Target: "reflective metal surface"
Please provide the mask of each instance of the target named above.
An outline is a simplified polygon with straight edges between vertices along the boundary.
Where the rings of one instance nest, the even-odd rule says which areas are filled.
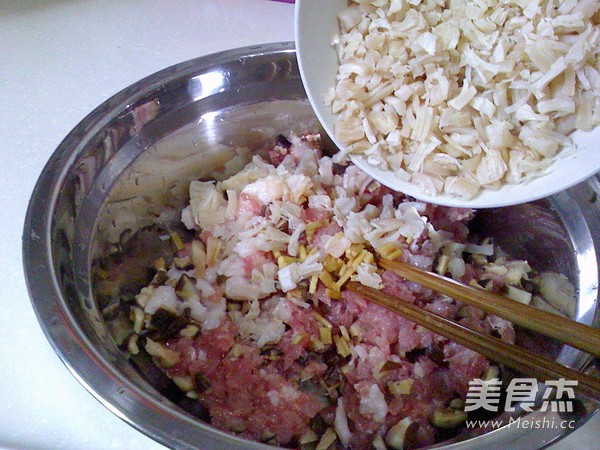
[[[41,325],[53,347],[76,378],[112,412],[161,443],[174,448],[273,448],[239,439],[219,431],[198,419],[203,413],[193,409],[140,360],[135,367],[117,348],[102,314],[102,298],[93,294],[91,269],[95,261],[129,249],[133,269],[115,282],[114,289],[133,292],[145,282],[141,261],[154,259],[161,250],[134,232],[155,222],[172,228],[179,220],[178,213],[186,200],[189,180],[224,177],[238,170],[251,156],[251,151],[233,151],[238,147],[255,148],[272,140],[278,133],[319,129],[300,82],[292,43],[243,48],[203,57],[168,68],[141,81],[119,93],[86,117],[63,141],[43,171],[31,199],[24,231],[24,260],[30,296]],[[491,235],[513,256],[528,259],[533,267],[567,273],[578,289],[577,320],[591,324],[598,305],[598,268],[600,261],[600,189],[598,179],[592,179],[550,199],[515,207],[480,212],[476,230]],[[560,437],[565,430],[549,429],[526,430],[506,427],[481,435],[487,430],[475,430],[459,437],[462,441],[444,443],[450,448],[542,448]],[[556,349],[560,361],[582,369],[589,359],[571,348]],[[595,409],[585,401],[572,417],[580,425]]]

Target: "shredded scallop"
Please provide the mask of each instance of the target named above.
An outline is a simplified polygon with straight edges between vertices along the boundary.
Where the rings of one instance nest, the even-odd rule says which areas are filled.
[[[566,136],[575,129],[590,130],[600,124],[600,27],[598,23],[600,3],[593,0],[574,0],[557,4],[548,0],[533,2],[512,2],[492,0],[440,2],[436,0],[411,1],[385,0],[351,0],[348,8],[339,14],[340,33],[332,39],[340,60],[336,85],[326,97],[336,115],[335,136],[343,148],[337,157],[340,161],[349,153],[365,154],[370,164],[394,171],[430,194],[443,193],[471,199],[483,188],[497,189],[503,183],[519,183],[537,175],[548,167],[561,148],[574,146]],[[439,155],[452,156],[452,162],[440,163]]]

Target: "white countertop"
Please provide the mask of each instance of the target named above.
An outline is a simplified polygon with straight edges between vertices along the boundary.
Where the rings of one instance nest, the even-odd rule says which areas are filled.
[[[164,448],[120,420],[97,401],[72,376],[54,353],[39,326],[28,297],[21,264],[21,234],[28,201],[36,181],[50,155],[70,130],[87,114],[106,99],[139,79],[178,62],[226,49],[261,43],[293,40],[293,5],[265,0],[89,0],[3,0],[0,4],[0,219],[1,226],[0,259],[4,265],[5,282],[0,285],[0,296],[3,306],[0,316],[0,413],[0,448],[71,449],[160,449]],[[599,448],[600,414],[593,421],[552,449]]]

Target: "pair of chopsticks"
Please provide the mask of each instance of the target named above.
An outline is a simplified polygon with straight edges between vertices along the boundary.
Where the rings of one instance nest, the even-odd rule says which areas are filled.
[[[579,392],[600,401],[600,379],[577,371],[497,338],[478,332],[390,295],[356,282],[348,282],[346,287],[372,301],[440,335],[444,336],[520,373],[544,381],[562,378],[579,382],[576,388]],[[600,358],[600,330],[484,290],[458,282],[452,279],[419,269],[406,263],[378,259],[378,266],[393,271],[405,279],[418,283],[435,291],[508,320],[525,328],[536,331],[591,354]]]

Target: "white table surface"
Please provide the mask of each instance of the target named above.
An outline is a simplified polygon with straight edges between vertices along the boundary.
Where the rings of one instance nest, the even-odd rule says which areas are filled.
[[[21,262],[21,234],[29,197],[43,166],[62,139],[85,115],[109,97],[136,81],[170,65],[214,52],[253,44],[293,40],[293,5],[265,0],[53,0],[0,0],[0,251],[4,280],[0,285],[0,397],[0,448],[31,449],[158,449],[164,448],[114,416],[90,395],[65,368],[48,343],[33,312],[26,289]],[[597,414],[594,420],[552,449],[599,449],[600,418]]]

